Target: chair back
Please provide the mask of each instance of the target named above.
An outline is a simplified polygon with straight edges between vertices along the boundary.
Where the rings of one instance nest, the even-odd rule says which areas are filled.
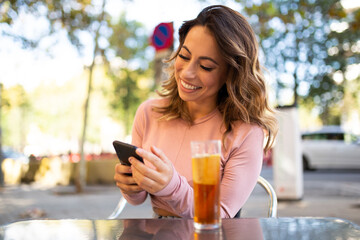
[[[257,185],[258,184],[263,187],[263,188],[267,193],[269,197],[268,218],[276,218],[277,216],[277,196],[275,191],[272,186],[266,179],[261,176],[259,176],[257,181]]]

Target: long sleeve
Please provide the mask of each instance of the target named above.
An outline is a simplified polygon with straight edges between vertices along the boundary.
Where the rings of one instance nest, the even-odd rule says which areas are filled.
[[[231,151],[227,153],[224,157],[229,159],[225,163],[221,185],[221,217],[231,218],[235,216],[235,215],[244,204],[250,195],[254,188],[261,171],[263,152],[263,132],[261,128],[258,127],[252,128],[248,134],[244,135],[236,136],[232,142],[233,146]]]
[[[186,218],[192,218],[194,213],[194,204],[190,141],[213,140],[222,140],[224,132],[221,113],[217,110],[196,121],[191,125],[183,120],[179,119],[165,120],[159,119],[162,115],[153,111],[152,106],[157,105],[161,105],[166,99],[147,100],[139,107],[136,115],[132,132],[132,144],[149,151],[151,146],[155,146],[163,151],[167,158],[172,162],[174,170],[172,179],[166,187],[158,192],[150,196],[153,207],[160,208]],[[224,137],[225,147],[222,145],[221,168],[221,194],[220,198],[221,204],[221,217],[226,218],[233,217],[246,201],[251,193],[255,185],[261,170],[262,163],[263,143],[264,137],[262,129],[258,126],[253,124],[247,124],[239,121],[234,124],[231,132]],[[147,197],[147,192],[142,192],[138,194],[124,197],[132,204],[141,204]]]
[[[244,204],[250,195],[256,183],[261,170],[262,162],[262,155],[263,133],[260,128],[254,128],[245,134],[239,134],[236,136],[230,136],[231,142],[233,146],[229,152],[223,151],[224,158],[222,159],[223,171],[220,189],[221,193],[220,199],[221,203],[221,218],[228,218],[233,217]],[[188,182],[186,178],[181,176],[175,170],[173,177],[168,185],[162,190],[153,195],[158,198],[157,203],[160,198],[162,207],[183,217],[192,218],[194,213],[194,200],[193,189]]]
[[[171,212],[176,213],[178,216],[192,218],[194,213],[194,198],[192,185],[191,187],[184,176],[180,176],[174,168],[174,173],[172,179],[166,187],[160,191],[154,194],[154,196],[160,198],[162,203],[166,203],[167,210]]]

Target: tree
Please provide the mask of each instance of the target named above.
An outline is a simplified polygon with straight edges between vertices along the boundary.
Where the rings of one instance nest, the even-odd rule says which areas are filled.
[[[86,135],[87,113],[91,90],[92,72],[94,60],[98,50],[98,41],[101,24],[106,16],[104,10],[105,2],[104,0],[99,12],[99,7],[86,0],[76,0],[72,1],[58,0],[47,1],[43,0],[39,1],[26,0],[24,1],[5,1],[2,6],[2,17],[0,22],[11,25],[23,14],[30,14],[39,17],[45,17],[49,23],[49,27],[45,33],[41,36],[25,36],[21,33],[5,32],[2,33],[12,37],[16,40],[20,40],[24,47],[36,48],[44,38],[55,37],[61,30],[65,30],[67,36],[70,41],[78,50],[80,54],[83,49],[83,44],[80,40],[81,32],[87,32],[91,36],[94,45],[93,60],[89,68],[89,80],[88,95],[85,101],[84,110],[84,116],[83,127],[80,144],[80,149],[81,157],[80,166],[77,170],[76,186],[77,192],[81,192],[85,182],[85,162],[83,148]]]
[[[320,116],[325,124],[340,124],[343,115],[350,115],[351,108],[360,109],[360,99],[357,93],[360,91],[360,76],[346,76],[350,68],[359,68],[360,60],[360,50],[359,46],[360,36],[360,8],[354,9],[346,10],[341,6],[340,2],[336,2],[329,8],[328,13],[330,20],[330,27],[333,26],[332,31],[328,34],[328,38],[325,44],[327,48],[327,56],[325,60],[326,65],[330,66],[331,70],[327,75],[323,77],[322,81],[312,85],[309,91],[309,96],[316,96],[322,110]],[[305,102],[309,103],[309,98],[305,98]]]
[[[82,192],[83,188],[86,184],[86,164],[84,154],[84,144],[86,140],[86,132],[88,120],[88,113],[90,97],[92,89],[93,73],[95,62],[96,56],[101,53],[99,43],[100,33],[101,29],[106,22],[105,19],[107,15],[105,11],[106,0],[104,0],[102,4],[101,10],[97,17],[96,26],[93,30],[92,34],[94,43],[92,62],[88,69],[89,69],[88,88],[84,106],[84,112],[83,125],[80,144],[80,162],[78,167],[76,180],[76,186],[77,192]]]
[[[340,84],[334,81],[334,72],[344,73],[348,65],[359,62],[359,51],[352,51],[357,45],[359,40],[360,10],[346,12],[338,0],[298,0],[294,1],[286,0],[278,0],[272,1],[264,0],[260,1],[246,2],[244,10],[249,16],[250,21],[258,34],[261,46],[265,54],[265,65],[276,81],[278,105],[288,104],[296,106],[300,100],[302,104],[319,108],[323,124],[338,123],[340,117],[329,119],[329,112],[331,108],[342,103],[346,84]],[[292,102],[281,100],[281,92],[292,88],[293,95]],[[347,25],[343,31],[333,31],[333,24],[343,24]]]
[[[51,38],[56,40],[59,34],[65,33],[72,45],[74,45],[81,55],[84,51],[85,44],[82,40],[85,36],[93,47],[91,64],[87,68],[89,72],[88,79],[88,83],[87,96],[85,100],[84,107],[83,127],[81,132],[80,151],[81,157],[80,166],[77,171],[78,172],[76,184],[77,192],[81,192],[85,183],[86,178],[85,173],[84,144],[86,137],[86,130],[88,119],[88,110],[92,88],[93,72],[97,57],[101,57],[109,63],[108,57],[111,57],[111,52],[104,50],[111,44],[117,43],[116,49],[127,48],[128,44],[123,46],[113,36],[113,42],[107,40],[111,32],[116,32],[116,28],[112,29],[116,25],[111,25],[111,18],[105,9],[106,1],[72,0],[39,0],[41,1],[27,0],[17,1],[7,0],[1,6],[1,12],[0,23],[10,26],[23,14],[28,14],[46,19],[50,27],[44,30],[40,36],[27,36],[20,33],[14,33],[9,28],[1,33],[21,42],[23,47],[34,48],[40,46],[43,40]],[[132,59],[137,51],[136,46],[128,53],[127,58]]]
[[[23,86],[19,85],[16,85],[10,88],[2,90],[2,107],[1,105],[3,115],[2,124],[6,128],[3,128],[4,134],[2,142],[12,146],[15,142],[20,144],[16,150],[19,151],[23,151],[25,146],[26,133],[27,127],[27,120],[29,117],[29,113],[31,109],[31,101]],[[8,126],[11,124],[15,124],[17,127],[16,132],[11,130]]]
[[[110,105],[114,111],[114,117],[122,119],[125,124],[126,135],[129,135],[135,113],[138,106],[143,100],[147,98],[154,85],[154,81],[151,77],[153,72],[149,65],[152,61],[146,58],[146,51],[149,46],[148,41],[148,37],[143,30],[142,25],[135,21],[126,21],[124,14],[115,25],[110,23],[112,33],[109,38],[109,47],[105,49],[105,55],[108,56],[105,61],[108,76],[112,79],[113,87],[113,91],[110,95]]]
[[[2,186],[4,182],[1,166],[3,158],[2,154],[2,150],[4,145],[11,145],[11,143],[17,142],[21,144],[18,147],[17,151],[23,151],[25,144],[25,132],[27,129],[27,121],[30,109],[30,101],[23,87],[19,85],[16,85],[8,89],[4,90],[1,82],[0,85],[0,120],[1,124],[0,133],[0,186]],[[11,131],[10,127],[7,127],[11,124],[16,124],[17,127],[16,132]]]
[[[1,124],[2,116],[2,104],[3,106],[2,95],[3,85],[4,84],[0,83],[0,186],[1,188],[4,184],[4,176],[2,168],[3,156],[2,146],[3,142],[2,135],[2,122]]]

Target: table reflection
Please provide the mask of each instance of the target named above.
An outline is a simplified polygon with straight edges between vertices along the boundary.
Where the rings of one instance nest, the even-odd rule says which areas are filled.
[[[262,219],[260,220],[262,229],[264,235],[264,239],[299,239],[303,240],[314,239],[337,239],[335,240],[348,239],[350,240],[355,239],[360,239],[360,226],[346,220],[337,218],[320,218],[305,217],[301,218],[282,218],[278,219],[274,218]]]
[[[171,239],[190,240],[206,240],[261,239],[360,239],[360,227],[346,220],[334,218],[263,218],[257,219],[223,219],[221,229],[213,231],[209,231],[195,232],[192,219],[136,219],[114,220],[83,220],[79,219],[45,220],[34,220],[11,223],[0,227],[0,240],[17,239],[106,239],[124,240],[127,239],[135,240],[152,239],[167,240]]]
[[[128,240],[132,239],[136,240],[153,239],[191,239],[191,235],[193,232],[193,222],[190,220],[168,220],[154,219],[138,220],[131,219],[123,221],[123,231],[118,240]]]
[[[260,223],[258,219],[248,219],[241,224],[237,221],[222,220],[226,222],[220,229],[216,230],[195,231],[193,225],[193,220],[182,220],[178,219],[174,220],[157,220],[153,219],[141,220],[135,220],[124,220],[123,231],[118,240],[127,240],[134,239],[138,240],[153,239],[162,239],[166,240],[170,239],[189,240],[193,239],[196,240],[211,240],[234,239],[249,239],[250,235],[252,239],[263,239],[263,237]]]

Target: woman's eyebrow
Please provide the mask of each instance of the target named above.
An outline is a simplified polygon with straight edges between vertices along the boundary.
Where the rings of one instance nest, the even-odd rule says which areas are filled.
[[[215,60],[209,57],[205,56],[201,56],[200,58],[199,56],[199,59],[212,61],[214,63],[217,65],[219,65]],[[190,55],[191,53],[191,52],[184,44],[183,47],[181,48],[184,48]]]
[[[190,54],[191,54],[190,50],[184,45],[183,45],[182,49],[183,48]]]

